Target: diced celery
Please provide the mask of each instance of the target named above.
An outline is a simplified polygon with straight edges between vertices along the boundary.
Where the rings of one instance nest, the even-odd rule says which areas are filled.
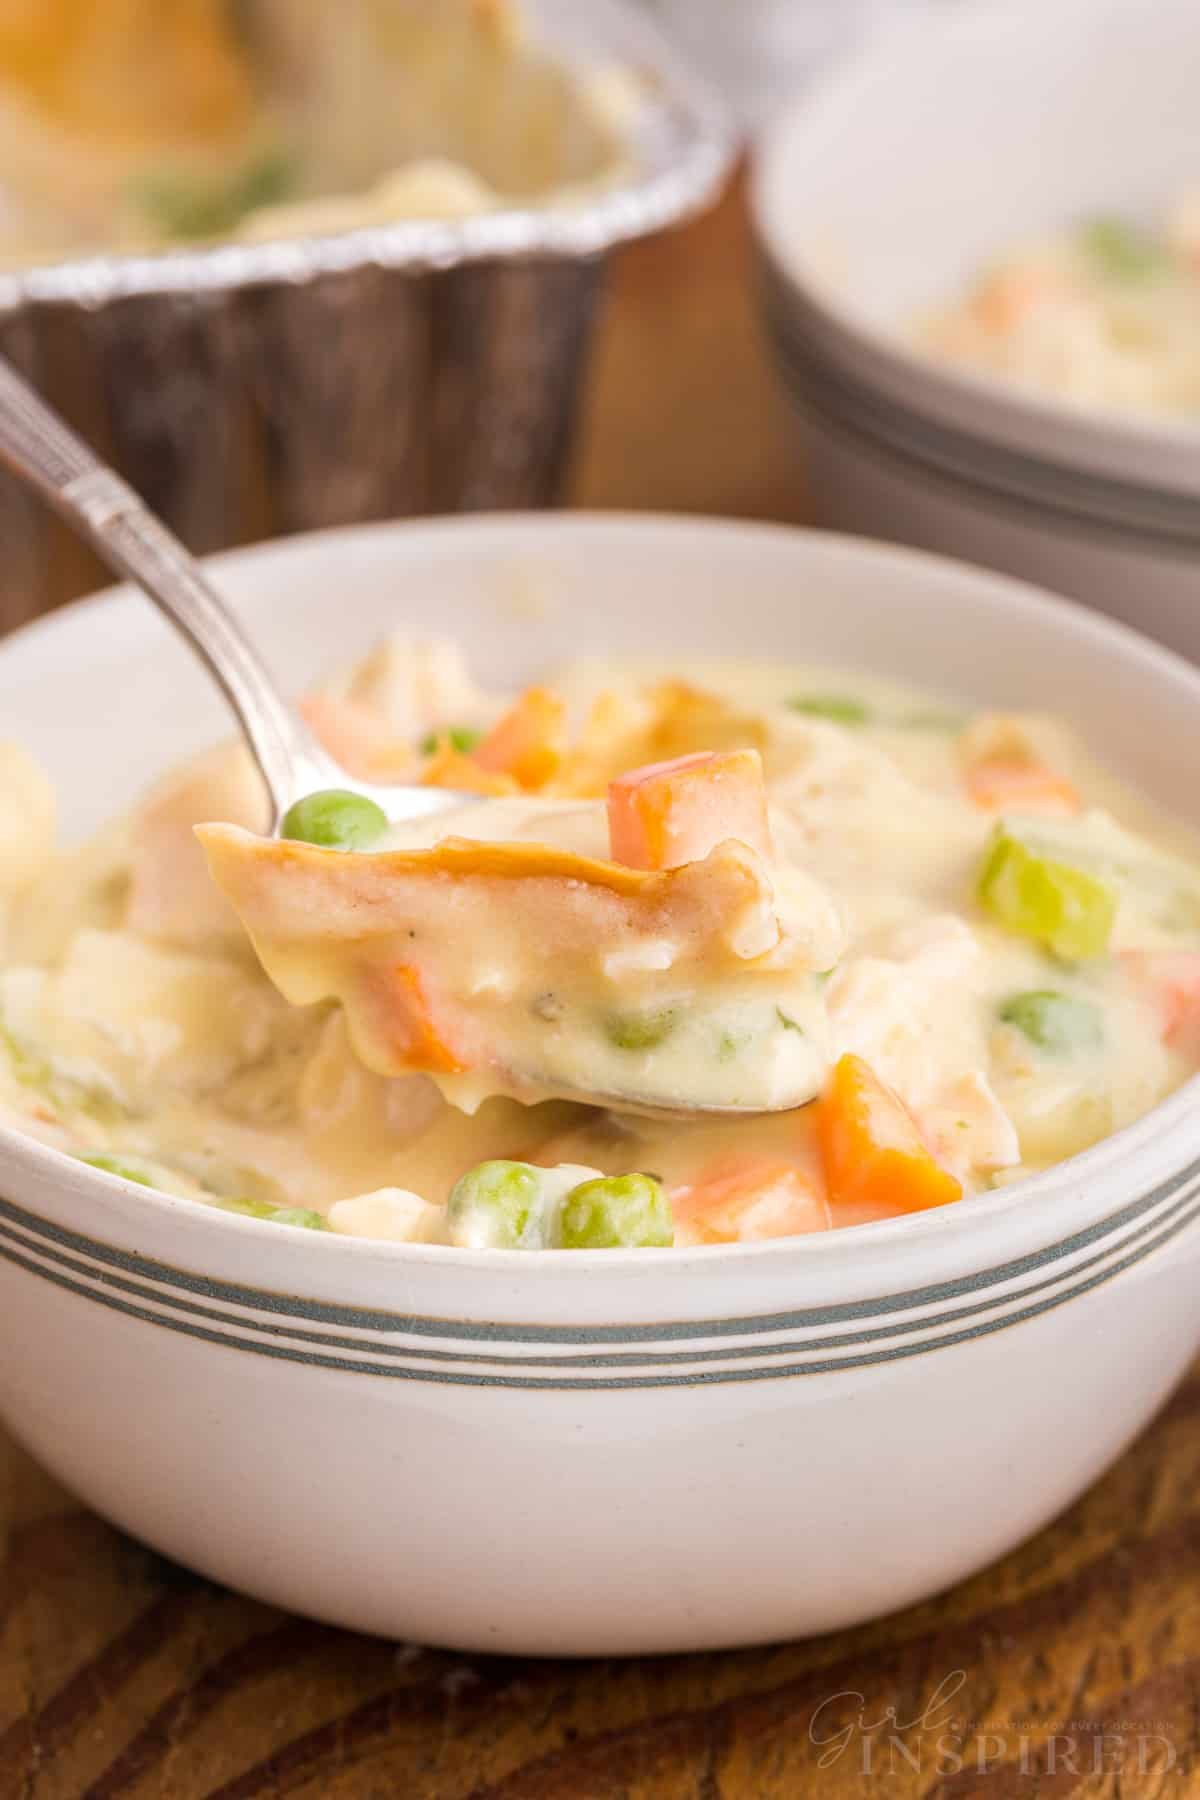
[[[678,1022],[677,1010],[673,1006],[650,1011],[613,1014],[606,1020],[605,1028],[610,1041],[617,1048],[634,1051],[657,1048],[672,1034]]]
[[[562,1202],[555,1225],[554,1241],[564,1249],[596,1249],[630,1247],[669,1247],[673,1242],[673,1223],[669,1203],[660,1181],[647,1174],[636,1173],[593,1179],[572,1189]]]
[[[462,1176],[456,1184],[448,1202],[449,1233],[452,1243],[473,1248],[530,1249],[542,1247],[542,1172],[531,1165],[515,1161],[495,1160],[482,1163]]]
[[[234,1198],[219,1201],[220,1209],[241,1215],[261,1219],[271,1219],[278,1209],[271,1205],[254,1199]]]
[[[848,726],[860,726],[869,723],[872,716],[870,708],[862,701],[852,696],[836,694],[815,694],[790,697],[786,703],[791,710],[810,716],[821,718]]]
[[[258,1200],[244,1198],[223,1199],[218,1203],[221,1210],[274,1223],[321,1231],[329,1229],[328,1222],[325,1216],[313,1210],[301,1208],[280,1207]]]
[[[271,1222],[282,1225],[287,1225],[315,1231],[324,1231],[329,1229],[328,1222],[325,1216],[313,1210],[300,1208],[277,1208],[270,1211]]]
[[[1015,994],[1001,1004],[997,1013],[998,1019],[1017,1028],[1037,1047],[1057,1055],[1098,1047],[1103,1041],[1103,1020],[1099,1008],[1088,1000],[1050,990],[1040,990]]]
[[[8,1059],[13,1077],[19,1085],[37,1093],[56,1113],[80,1112],[100,1124],[114,1126],[129,1121],[130,1111],[109,1091],[97,1086],[91,1086],[58,1072],[48,1060],[33,1050],[0,1021],[0,1049]]]
[[[231,233],[247,214],[284,200],[295,190],[297,173],[293,158],[281,147],[269,147],[232,174],[206,178],[181,168],[162,168],[141,178],[134,191],[134,200],[153,229],[164,237],[181,240],[214,237]]]
[[[53,1084],[53,1072],[48,1062],[30,1050],[10,1029],[0,1022],[0,1047],[8,1057],[14,1079],[21,1085],[47,1093]]]
[[[1124,281],[1140,281],[1162,271],[1169,262],[1163,247],[1135,224],[1115,217],[1101,216],[1086,222],[1079,230],[1079,243],[1098,271],[1110,277]]]
[[[278,204],[287,199],[296,191],[298,171],[295,159],[286,148],[277,145],[267,147],[244,166],[232,184],[230,192],[231,206],[236,215],[235,223],[253,211]]]
[[[152,1187],[156,1184],[142,1169],[116,1156],[104,1152],[82,1156],[78,1160],[91,1167],[140,1185]]]
[[[1105,954],[1117,913],[1117,897],[1112,888],[1098,877],[1020,838],[1007,825],[998,826],[984,861],[978,884],[979,901],[997,922],[1013,932],[1038,941],[1064,960],[1085,960]]]

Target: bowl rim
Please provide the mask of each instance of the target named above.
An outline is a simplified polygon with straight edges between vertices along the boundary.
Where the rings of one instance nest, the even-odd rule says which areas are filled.
[[[484,261],[543,258],[591,259],[616,246],[686,220],[716,199],[733,165],[739,141],[730,112],[716,90],[691,67],[657,25],[629,0],[597,0],[611,58],[634,68],[655,103],[670,116],[672,140],[634,158],[633,171],[598,189],[583,205],[568,195],[540,208],[513,204],[458,219],[401,218],[387,224],[252,243],[224,240],[126,255],[100,252],[0,271],[0,317],[33,303],[74,302],[92,309],[123,299],[160,295],[219,294],[251,285],[288,284],[368,267],[428,274]],[[545,40],[554,49],[553,29]]]
[[[553,540],[586,534],[790,543],[799,549],[810,544],[854,564],[873,565],[885,580],[889,569],[907,569],[974,592],[1035,623],[1051,617],[1107,652],[1141,663],[1152,675],[1189,690],[1200,711],[1200,668],[1133,628],[1027,581],[928,551],[782,523],[668,513],[578,511],[558,513],[504,512],[397,521],[304,533],[225,551],[202,560],[215,570],[289,564],[341,542],[494,539],[499,553],[507,536],[519,540],[532,529]],[[548,1252],[518,1258],[523,1269],[533,1264],[553,1271],[678,1270],[691,1266],[709,1271],[721,1260],[753,1265],[799,1255],[811,1262],[873,1258],[876,1252],[958,1238],[974,1224],[991,1224],[1017,1214],[1046,1218],[1046,1204],[1136,1158],[1157,1140],[1181,1130],[1200,1113],[1200,1072],[1140,1117],[1064,1162],[955,1205],[801,1236],[750,1243],[685,1247]],[[216,1205],[171,1195],[96,1169],[0,1120],[0,1161],[94,1201],[101,1217],[104,1194],[122,1194],[127,1209],[223,1230],[253,1231],[261,1243],[306,1240],[315,1247],[339,1243],[337,1255],[496,1273],[513,1267],[513,1251],[393,1242],[309,1230],[224,1212]],[[133,584],[123,582],[84,597],[20,627],[0,641],[0,662],[19,644],[72,632],[75,621],[110,608],[133,594]]]
[[[803,248],[780,233],[770,195],[792,164],[802,160],[808,139],[820,136],[832,120],[870,116],[858,102],[863,89],[882,79],[904,84],[910,67],[922,63],[926,43],[961,44],[970,56],[980,25],[1015,39],[1044,30],[1045,13],[1035,0],[974,0],[951,18],[931,15],[907,20],[839,58],[770,122],[755,144],[749,189],[753,233],[772,273],[796,308],[799,326],[815,352],[864,387],[874,386],[916,415],[981,441],[999,443],[1048,465],[1122,481],[1130,487],[1191,497],[1200,492],[1200,422],[1098,404],[1082,405],[1044,390],[939,361],[890,331],[861,318],[840,303],[836,286],[808,261]],[[1057,17],[1059,29],[1072,12],[1087,16],[1092,41],[1105,14],[1095,14],[1093,0],[1074,0]],[[1107,0],[1108,15],[1138,16],[1138,0]]]

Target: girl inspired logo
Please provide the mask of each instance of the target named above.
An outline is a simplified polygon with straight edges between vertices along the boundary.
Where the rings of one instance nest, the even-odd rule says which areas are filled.
[[[1115,1773],[1163,1776],[1174,1767],[1178,1756],[1173,1742],[1152,1721],[1071,1721],[1053,1728],[1040,1724],[1036,1734],[1016,1724],[984,1724],[957,1716],[954,1703],[969,1679],[966,1670],[958,1669],[944,1677],[924,1704],[908,1718],[890,1704],[875,1713],[860,1690],[842,1690],[821,1701],[809,1720],[809,1741],[820,1750],[817,1766],[827,1770],[850,1755],[861,1775],[909,1771],[949,1778],[966,1770],[981,1776],[1007,1768],[1020,1776],[1085,1775]]]

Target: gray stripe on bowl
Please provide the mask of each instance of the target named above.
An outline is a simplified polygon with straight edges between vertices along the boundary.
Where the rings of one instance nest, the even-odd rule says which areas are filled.
[[[571,1365],[618,1368],[631,1365],[669,1366],[682,1363],[713,1362],[812,1353],[938,1330],[941,1326],[1012,1306],[1104,1263],[1140,1241],[1180,1213],[1200,1192],[1200,1184],[1183,1191],[1114,1245],[1102,1249],[1069,1269],[980,1303],[865,1330],[787,1342],[663,1351],[653,1349],[616,1351],[605,1354],[508,1356],[479,1350],[459,1350],[388,1343],[364,1337],[350,1338],[280,1325],[184,1300],[89,1264],[63,1251],[31,1244],[10,1225],[0,1224],[0,1256],[7,1245],[27,1252],[20,1266],[43,1271],[48,1265],[90,1279],[174,1313],[187,1315],[215,1326],[238,1327],[289,1342],[427,1362],[472,1364],[484,1361],[491,1365],[522,1369]]]
[[[673,1374],[627,1376],[623,1379],[577,1376],[567,1377],[500,1375],[355,1362],[240,1338],[155,1314],[110,1294],[100,1293],[15,1254],[10,1248],[0,1252],[10,1262],[70,1292],[132,1318],[223,1347],[340,1372],[445,1385],[571,1391],[624,1391],[634,1389],[700,1386],[828,1374],[888,1363],[954,1346],[1033,1319],[1099,1287],[1149,1255],[1200,1216],[1199,1200],[1173,1214],[1171,1222],[1134,1252],[1068,1290],[996,1320],[980,1323],[931,1341],[896,1346],[871,1353],[829,1361]]]
[[[481,1340],[584,1345],[756,1334],[862,1320],[963,1297],[1045,1267],[1075,1251],[1086,1248],[1179,1193],[1200,1171],[1199,1157],[1146,1194],[1090,1226],[1020,1258],[953,1280],[882,1297],[747,1318],[704,1320],[669,1320],[648,1325],[546,1326],[397,1314],[373,1309],[353,1308],[210,1279],[96,1241],[28,1212],[6,1199],[0,1199],[0,1216],[48,1240],[123,1271],[211,1299],[320,1324],[475,1341]]]

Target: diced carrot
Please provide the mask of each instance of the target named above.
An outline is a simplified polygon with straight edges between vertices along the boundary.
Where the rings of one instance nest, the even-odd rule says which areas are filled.
[[[1028,312],[1059,289],[1062,282],[1055,272],[1045,269],[1024,268],[1001,270],[988,277],[977,289],[971,302],[971,310],[974,316],[987,331],[1001,335],[1013,328]]]
[[[1059,817],[1077,814],[1083,806],[1078,792],[1070,781],[1045,765],[1034,760],[1013,756],[993,756],[982,759],[972,766],[967,775],[968,793],[976,805],[989,811],[1008,811]]]
[[[490,796],[512,795],[521,792],[518,783],[511,775],[495,773],[481,767],[472,755],[458,751],[447,741],[443,740],[424,766],[420,777],[422,784],[447,789]]]
[[[628,867],[654,871],[679,867],[704,858],[719,844],[732,838],[746,844],[770,861],[772,851],[761,757],[756,749],[704,752],[628,771],[610,784],[607,802],[612,859]]]
[[[830,1085],[817,1107],[817,1136],[831,1204],[885,1206],[894,1214],[916,1212],[961,1200],[962,1185],[937,1163],[921,1136],[918,1125],[898,1095],[877,1077],[867,1063],[855,1055],[844,1055],[836,1065]]]
[[[1163,1040],[1172,1048],[1200,1057],[1200,952],[1180,951],[1125,952],[1121,959],[1140,983],[1144,983],[1159,1013]]]
[[[701,1172],[696,1181],[671,1191],[672,1212],[678,1223],[692,1226],[701,1242],[745,1241],[804,1234],[831,1228],[830,1207],[810,1176],[794,1164],[754,1154],[725,1156]]]
[[[545,688],[528,688],[471,753],[472,760],[488,772],[511,776],[522,790],[536,790],[545,786],[558,771],[566,751],[566,707],[561,698]]]
[[[387,722],[361,703],[338,696],[319,693],[304,697],[300,702],[300,711],[323,746],[340,764],[353,774],[366,778],[385,769],[403,768],[413,758],[409,746],[400,740]]]
[[[435,1018],[421,973],[414,965],[402,964],[390,967],[386,972],[382,1003],[386,1007],[391,1046],[401,1061],[414,1071],[451,1074],[463,1072],[467,1065],[449,1044]]]

